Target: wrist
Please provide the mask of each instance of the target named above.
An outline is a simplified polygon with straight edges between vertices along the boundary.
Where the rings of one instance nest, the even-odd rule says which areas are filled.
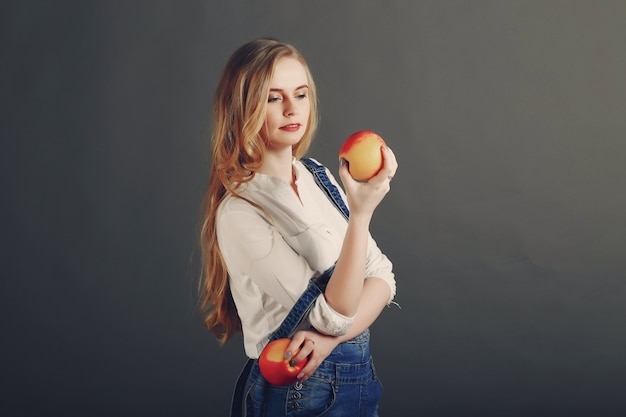
[[[349,224],[356,226],[364,227],[368,229],[373,216],[373,212],[365,212],[351,211],[349,219]]]

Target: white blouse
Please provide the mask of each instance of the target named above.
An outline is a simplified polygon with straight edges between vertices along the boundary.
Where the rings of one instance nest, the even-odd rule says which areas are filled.
[[[240,198],[228,195],[218,207],[216,222],[218,244],[227,266],[231,291],[242,323],[245,353],[252,358],[257,358],[268,340],[269,335],[276,330],[307,286],[311,278],[332,266],[339,256],[348,223],[315,182],[312,175],[301,162],[294,159],[293,164],[298,191],[297,195],[289,183],[278,178],[256,173],[252,181],[241,186],[238,191],[244,197],[264,208],[266,213]],[[303,327],[311,325],[319,332],[331,335],[343,335],[350,329],[353,319],[340,314],[330,307],[322,294],[317,299]],[[395,281],[391,263],[369,236],[366,277],[382,278],[390,286],[389,304],[395,295]],[[326,170],[327,175],[338,188],[346,201],[344,193],[330,172]]]

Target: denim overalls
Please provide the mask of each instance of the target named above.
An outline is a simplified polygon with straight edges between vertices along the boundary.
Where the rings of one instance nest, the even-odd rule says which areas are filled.
[[[377,377],[369,348],[369,331],[367,330],[352,340],[337,346],[307,381],[289,386],[272,386],[261,375],[250,382],[250,392],[246,402],[249,416],[260,417],[295,416],[378,417],[378,402],[382,393],[382,386]]]
[[[344,417],[378,417],[378,403],[382,393],[382,386],[376,374],[369,346],[369,329],[358,336],[337,346],[307,381],[288,386],[275,386],[268,383],[260,373],[257,360],[249,360],[239,378],[233,398],[231,416],[243,416],[242,409],[245,404],[245,417],[313,416]],[[324,290],[334,268],[332,267],[317,278],[312,279],[307,289],[299,299],[279,328],[270,335],[270,341],[290,336],[301,320],[305,318],[315,300]],[[349,214],[338,191],[326,176],[323,166],[305,158],[301,160],[313,174],[317,183],[347,219]]]

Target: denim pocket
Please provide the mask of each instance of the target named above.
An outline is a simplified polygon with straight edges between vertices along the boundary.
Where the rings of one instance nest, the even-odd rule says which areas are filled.
[[[269,383],[262,377],[258,377],[251,385],[247,403],[248,411],[247,415],[257,417],[272,416],[283,415],[285,399],[287,391],[287,387],[279,386],[275,386]]]
[[[324,416],[335,405],[336,399],[335,385],[330,379],[312,377],[303,383],[299,383],[289,386],[275,386],[269,383],[264,378],[260,377],[251,384],[248,400],[248,407],[252,408],[250,415],[257,417],[274,417],[282,415],[286,412],[294,416]]]
[[[302,414],[308,416],[323,416],[335,405],[336,399],[336,391],[334,382],[325,378],[318,378],[313,376],[303,383],[298,383],[290,387],[287,401],[287,410],[301,410]],[[298,415],[297,411],[294,415]]]
[[[249,399],[248,406],[253,406],[255,411],[254,415],[262,415],[257,412],[260,412],[264,402],[264,380],[261,378],[257,378],[251,385],[247,400]]]

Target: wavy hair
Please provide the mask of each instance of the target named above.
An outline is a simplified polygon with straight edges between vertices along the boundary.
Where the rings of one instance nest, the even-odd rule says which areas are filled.
[[[285,57],[295,58],[303,65],[308,79],[310,110],[309,120],[302,139],[293,148],[293,156],[299,159],[307,152],[317,127],[318,121],[316,88],[308,66],[302,55],[291,45],[273,39],[263,38],[244,44],[231,55],[223,71],[215,93],[213,113],[213,128],[211,140],[211,164],[208,187],[204,201],[203,222],[200,239],[202,255],[202,275],[199,287],[199,306],[204,325],[214,333],[219,342],[223,344],[242,329],[241,324],[230,289],[228,271],[217,241],[215,218],[218,206],[228,194],[241,198],[237,191],[240,185],[251,180],[261,165],[267,149],[261,133],[266,117],[266,110],[271,80],[277,61]]]

